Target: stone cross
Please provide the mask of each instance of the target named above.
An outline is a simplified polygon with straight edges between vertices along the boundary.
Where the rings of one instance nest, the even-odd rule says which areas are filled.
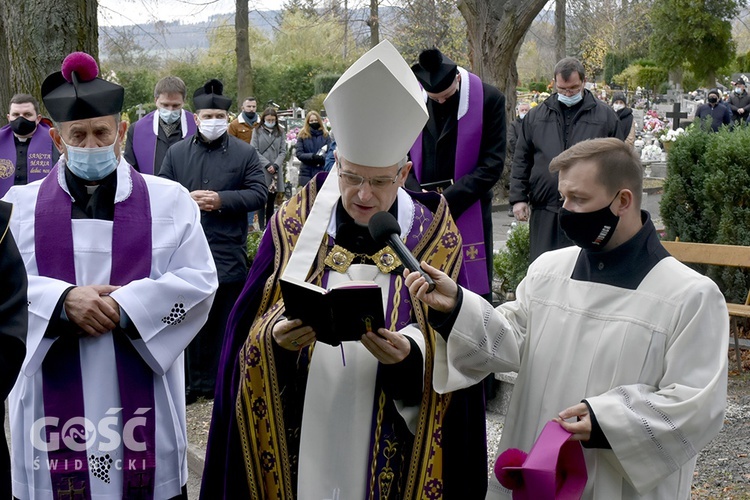
[[[675,89],[670,89],[667,93],[669,100],[676,103],[682,100],[682,93],[681,89],[677,88]]]
[[[688,114],[684,112],[681,112],[681,108],[680,103],[676,101],[673,106],[673,110],[666,113],[666,117],[672,119],[672,126],[675,130],[680,127],[680,118],[687,118]]]
[[[146,113],[145,110],[142,105],[143,104],[138,104],[136,111],[137,117],[139,121]]]

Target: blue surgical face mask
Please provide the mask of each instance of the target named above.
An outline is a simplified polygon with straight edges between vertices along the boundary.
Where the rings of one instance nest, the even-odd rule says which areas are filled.
[[[181,110],[170,110],[163,108],[158,108],[160,119],[167,123],[171,124],[175,122],[181,118]]]
[[[267,128],[271,129],[275,127],[276,123],[275,121],[273,122],[264,121],[264,124]]]
[[[110,174],[117,168],[118,160],[114,151],[114,147],[117,137],[114,142],[110,145],[102,147],[92,148],[73,147],[63,142],[67,148],[66,159],[67,168],[69,168],[73,174],[82,179],[89,181],[95,181],[100,180]]]
[[[558,93],[558,101],[563,104],[569,107],[573,106],[581,101],[583,97],[581,92],[580,92],[572,96],[568,96],[560,93]]]

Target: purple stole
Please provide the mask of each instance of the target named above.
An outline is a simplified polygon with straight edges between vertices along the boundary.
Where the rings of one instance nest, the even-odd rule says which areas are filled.
[[[483,227],[483,220],[480,201],[476,201],[455,221],[463,240],[462,251],[463,263],[457,282],[477,294],[486,294],[490,292],[490,287],[486,261],[488,251],[485,247]],[[458,120],[456,154],[454,172],[455,180],[474,171],[479,157],[483,122],[483,88],[480,78],[469,72],[469,104],[467,113]],[[422,131],[409,152],[417,179],[421,179],[423,162],[422,145],[423,133]]]
[[[50,127],[46,123],[40,122],[30,141],[27,156],[27,182],[30,183],[47,176],[53,166],[52,161],[52,150],[55,146],[49,134]],[[2,196],[14,185],[15,177],[16,160],[17,156],[13,132],[9,124],[0,129],[0,196]]]
[[[98,468],[108,458],[92,454],[88,458],[86,442],[90,436],[85,427],[84,399],[78,337],[67,334],[55,340],[42,365],[44,409],[45,416],[58,418],[59,426],[46,426],[47,442],[53,448],[50,434],[56,429],[60,431],[59,448],[48,450],[53,498],[79,498],[90,500],[89,468],[95,476]],[[121,330],[112,331],[121,404],[122,444],[123,498],[153,499],[156,460],[155,447],[156,416],[153,373]],[[35,252],[39,275],[58,279],[72,284],[76,283],[71,215],[71,198],[61,187],[58,179],[60,163],[41,184],[35,209]],[[151,214],[149,196],[145,180],[129,166],[133,186],[129,198],[115,204],[112,240],[111,285],[123,285],[150,275],[152,253]]]
[[[145,116],[134,124],[133,141],[133,151],[141,173],[153,175],[155,168],[155,159],[157,136],[153,131],[154,116],[159,110],[155,110]],[[196,128],[192,113],[185,111],[187,130],[182,129],[183,138],[194,135]]]

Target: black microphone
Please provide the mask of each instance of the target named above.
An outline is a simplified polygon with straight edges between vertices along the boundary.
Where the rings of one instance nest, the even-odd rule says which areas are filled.
[[[382,211],[373,215],[368,224],[368,228],[371,235],[377,243],[389,245],[398,256],[401,261],[406,268],[413,272],[419,272],[425,279],[428,284],[428,293],[434,290],[435,284],[429,275],[421,268],[419,263],[401,240],[400,237],[401,229],[395,217],[387,211]]]

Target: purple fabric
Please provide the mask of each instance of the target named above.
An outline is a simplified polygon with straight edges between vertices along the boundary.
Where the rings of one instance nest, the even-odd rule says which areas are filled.
[[[486,261],[487,251],[484,239],[481,206],[479,199],[467,209],[455,222],[463,239],[463,264],[458,277],[459,284],[479,294],[487,294],[490,290]],[[469,104],[467,113],[458,121],[457,142],[454,175],[456,180],[472,172],[476,167],[480,151],[483,121],[483,88],[481,80],[475,74],[469,73]],[[423,154],[422,149],[423,133],[422,131],[409,152],[417,179],[422,180]]]
[[[49,133],[50,128],[47,124],[40,122],[31,140],[27,154],[27,182],[29,183],[45,177],[50,171],[52,167],[52,148],[55,147]],[[14,185],[16,161],[17,157],[13,132],[9,124],[0,129],[0,196],[2,196]],[[8,173],[7,177],[3,177],[4,173]],[[8,168],[12,165],[12,169]]]
[[[141,173],[150,174],[154,174],[154,167],[157,139],[157,135],[153,133],[153,124],[154,114],[158,112],[158,109],[146,115],[134,124],[133,139],[133,151]],[[196,130],[195,121],[191,112],[185,111],[188,131],[182,138],[194,135]]]
[[[481,206],[479,199],[460,215],[456,223],[462,237],[463,264],[459,276],[459,283],[465,284],[466,288],[482,295],[490,293],[489,278],[487,272],[487,258],[483,230]],[[475,75],[469,72],[469,107],[467,113],[458,122],[455,173],[457,179],[472,172],[476,167],[480,151],[483,121],[483,89],[481,80]]]
[[[132,428],[133,444],[123,439],[123,498],[132,498],[135,491],[141,498],[152,500],[155,481],[155,406],[153,374],[122,331],[113,331],[123,423],[137,418],[143,421]],[[76,283],[73,245],[70,196],[60,187],[58,180],[59,163],[52,170],[40,187],[35,213],[35,247],[39,274],[71,283]],[[133,186],[129,198],[115,205],[112,244],[112,263],[110,284],[121,285],[150,276],[151,260],[151,219],[149,195],[146,184],[142,176],[129,167]],[[62,336],[54,343],[43,363],[43,392],[45,415],[58,418],[61,426],[73,419],[80,419],[85,416],[85,411],[78,337]],[[60,449],[48,451],[51,478],[54,498],[72,497],[74,491],[85,499],[91,499],[85,432],[81,425],[72,426],[69,435],[76,444],[71,447],[61,443]],[[137,451],[128,446],[143,443],[145,450]],[[48,443],[52,429],[47,427]]]

